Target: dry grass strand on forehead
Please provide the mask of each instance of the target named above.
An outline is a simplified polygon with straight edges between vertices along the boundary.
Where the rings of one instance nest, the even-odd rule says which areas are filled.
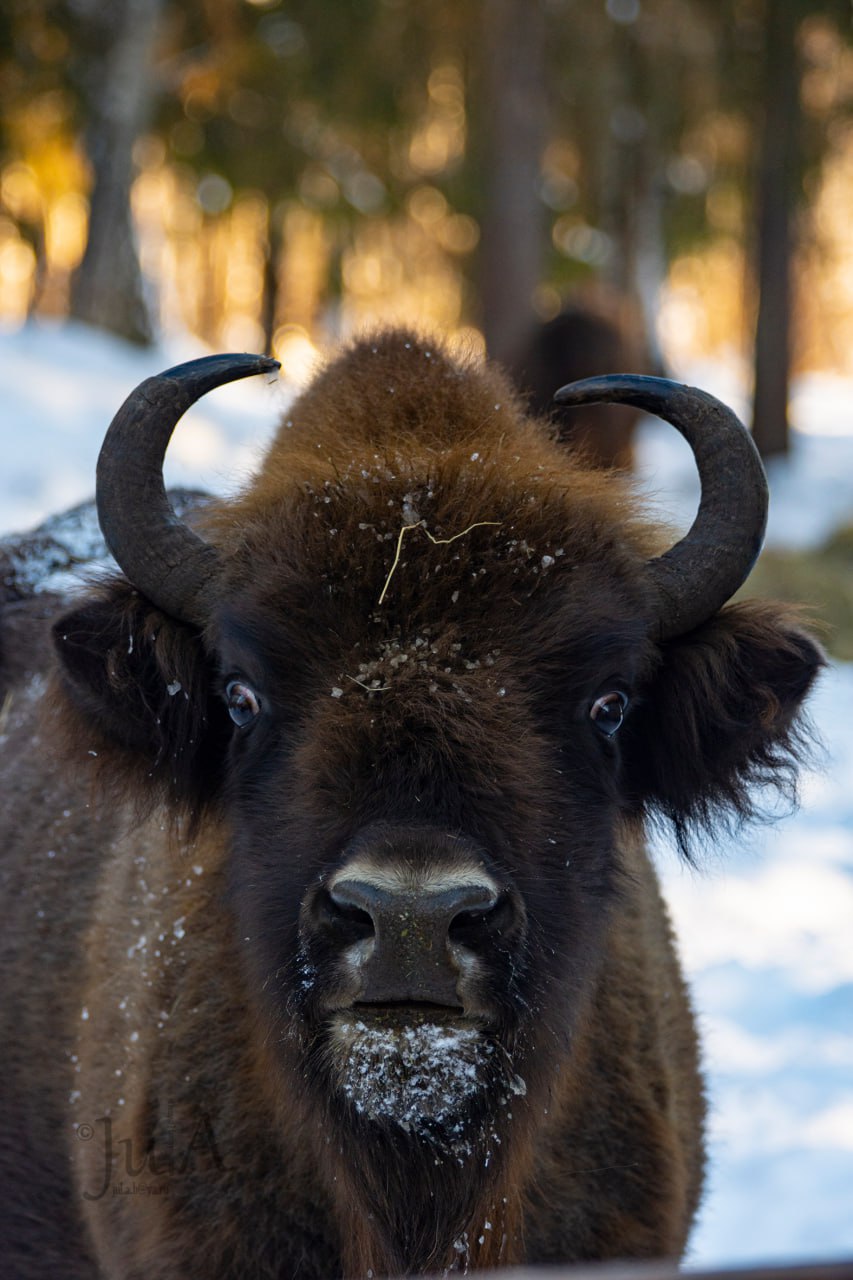
[[[394,559],[377,603],[382,604],[395,571],[399,563],[404,536],[407,532],[420,528],[434,545],[448,545],[465,536],[475,528],[491,525],[500,527],[501,521],[479,521],[470,525],[464,530],[448,538],[437,538],[429,532],[423,519],[414,524],[405,524],[401,527],[397,542]]]

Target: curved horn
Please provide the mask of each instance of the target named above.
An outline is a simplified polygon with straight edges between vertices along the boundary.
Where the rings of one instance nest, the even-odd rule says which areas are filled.
[[[202,626],[206,620],[204,599],[208,587],[218,570],[218,552],[177,518],[166,494],[162,473],[164,455],[177,421],[196,400],[216,387],[247,376],[277,369],[280,363],[268,357],[243,354],[209,356],[176,366],[142,382],[118,410],[107,432],[97,463],[96,502],[101,529],[110,552],[131,583],[160,609],[178,619]]]
[[[568,406],[599,402],[624,403],[654,414],[675,426],[692,448],[700,477],[701,495],[698,512],[688,533],[664,554],[650,561],[648,567],[661,599],[660,634],[661,640],[688,632],[715,613],[745,581],[761,549],[767,519],[768,489],[763,466],[750,434],[731,410],[707,392],[661,378],[636,375],[609,375],[575,382],[558,390],[554,400]]]

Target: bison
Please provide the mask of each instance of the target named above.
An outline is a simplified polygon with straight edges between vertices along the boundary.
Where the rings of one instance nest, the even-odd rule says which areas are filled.
[[[641,415],[639,407],[610,402],[561,407],[553,405],[553,393],[559,383],[594,375],[604,375],[614,369],[657,375],[663,372],[644,331],[643,324],[626,299],[601,297],[577,297],[549,321],[537,323],[528,334],[526,345],[511,364],[511,372],[518,387],[528,394],[528,412],[553,418],[561,442],[582,448],[589,463],[602,467],[631,468],[633,461],[635,428]]]
[[[501,373],[395,330],[354,344],[324,369],[287,414],[255,479],[238,495],[178,519],[163,489],[161,460],[179,415],[210,388],[270,367],[266,358],[223,355],[190,363],[142,383],[116,415],[98,465],[97,504],[106,541],[122,571],[73,599],[22,592],[3,612],[5,702],[1,760],[4,1016],[0,1174],[5,1276],[133,1279],[362,1277],[682,1253],[701,1192],[704,1100],[693,1017],[643,834],[649,821],[669,822],[688,857],[702,832],[753,815],[756,784],[790,790],[808,742],[800,707],[823,659],[793,613],[769,604],[727,604],[748,573],[762,541],[767,493],[755,448],[735,417],[707,393],[654,378],[614,375],[563,388],[561,402],[623,401],[668,419],[691,443],[703,486],[694,526],[670,547],[621,479],[590,467],[523,410]]]

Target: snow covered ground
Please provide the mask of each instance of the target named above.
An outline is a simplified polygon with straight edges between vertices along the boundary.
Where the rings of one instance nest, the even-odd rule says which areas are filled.
[[[688,1261],[692,1266],[853,1255],[853,665],[833,667],[824,678],[811,709],[829,750],[825,767],[805,780],[802,808],[796,817],[715,848],[702,872],[684,870],[671,849],[659,849],[659,862],[694,991],[705,1043],[711,1103],[711,1181]],[[76,326],[32,327],[0,337],[0,534],[27,528],[48,514],[90,496],[100,441],[114,410],[134,385],[153,372],[202,352],[189,341],[170,342],[165,350],[141,352]],[[840,520],[853,520],[853,385],[814,375],[798,384],[792,404],[797,431],[790,461],[773,466],[770,540],[778,545],[816,545]],[[245,476],[289,395],[286,383],[255,380],[219,390],[190,411],[170,448],[167,482],[227,490]],[[690,453],[674,432],[652,421],[642,428],[640,446],[641,476],[677,524],[688,524],[698,496]],[[715,364],[681,373],[744,412],[743,390],[734,365]]]

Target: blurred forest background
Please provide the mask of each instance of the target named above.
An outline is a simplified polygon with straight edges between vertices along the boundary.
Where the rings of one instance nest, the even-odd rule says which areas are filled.
[[[853,59],[851,0],[109,0],[3,0],[0,26],[0,326],[16,327],[32,316],[74,316],[140,343],[178,326],[217,349],[273,350],[297,376],[319,344],[372,320],[407,320],[458,336],[514,366],[537,328],[568,304],[590,308],[636,339],[634,365],[659,370],[720,349],[750,360],[755,368],[754,431],[765,455],[786,450],[788,382],[792,368],[853,372]]]

